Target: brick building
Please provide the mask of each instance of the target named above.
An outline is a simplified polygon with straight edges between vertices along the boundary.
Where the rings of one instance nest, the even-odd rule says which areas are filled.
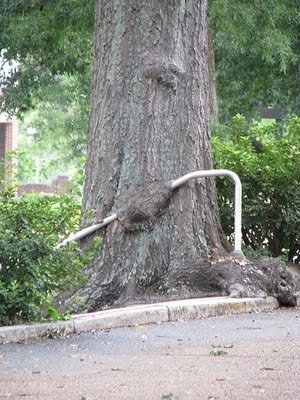
[[[5,114],[0,114],[0,163],[3,163],[5,161],[7,153],[13,149],[15,149],[17,145],[18,133],[18,126],[17,119],[13,117],[14,118],[10,118]],[[0,88],[0,96],[2,94]]]

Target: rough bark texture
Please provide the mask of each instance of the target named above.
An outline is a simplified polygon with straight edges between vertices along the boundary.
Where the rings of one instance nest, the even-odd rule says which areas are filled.
[[[209,82],[210,86],[209,97],[209,104],[210,110],[211,120],[218,123],[219,121],[219,111],[217,95],[216,71],[215,66],[215,57],[213,41],[213,33],[209,27],[208,34],[208,43],[209,55],[208,60]]]
[[[89,270],[87,285],[80,293],[86,300],[86,310],[96,310],[108,305],[155,299],[213,295],[231,293],[236,296],[261,294],[270,290],[250,279],[242,260],[227,258],[228,253],[231,249],[224,236],[219,223],[214,181],[210,178],[190,182],[171,193],[169,182],[191,171],[212,168],[209,122],[208,36],[206,0],[161,0],[157,1],[119,0],[112,1],[96,0],[96,15],[95,56],[92,89],[92,107],[89,130],[88,159],[84,200],[84,213],[94,209],[96,220],[118,211],[118,218],[103,231],[103,250]],[[261,270],[253,268],[253,275],[259,275]],[[247,279],[254,282],[246,287]]]

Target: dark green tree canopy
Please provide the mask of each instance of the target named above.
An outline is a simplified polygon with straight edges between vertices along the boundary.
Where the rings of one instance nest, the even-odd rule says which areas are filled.
[[[2,50],[2,63],[16,62],[18,66],[11,75],[6,73],[7,69],[1,67],[0,85],[6,89],[5,102],[2,106],[8,111],[16,109],[21,111],[32,107],[32,97],[37,96],[42,99],[42,87],[55,79],[57,75],[66,74],[85,74],[89,72],[91,61],[94,18],[94,0],[88,0],[84,2],[77,0],[30,0],[26,1],[14,0],[3,0],[0,5],[0,50]]]
[[[282,107],[285,113],[297,113],[299,109],[299,51],[300,47],[299,28],[299,0],[276,0],[250,1],[210,0],[209,5],[210,26],[213,32],[216,61],[218,97],[221,117],[227,120],[237,112],[252,116],[257,113],[261,105],[276,105]],[[94,27],[94,0],[87,0],[83,2],[79,0],[2,0],[0,7],[0,50],[3,56],[1,63],[9,64],[12,60],[17,61],[18,67],[12,75],[8,75],[2,65],[0,76],[0,85],[7,89],[2,102],[2,109],[9,111],[17,110],[22,111],[34,106],[34,98],[43,99],[43,87],[53,81],[58,74],[83,74],[87,77],[85,84],[89,86],[90,69]]]
[[[84,4],[84,8],[81,1],[75,0],[46,0],[18,1],[4,0],[1,7],[1,37],[0,41],[1,47],[6,49],[6,55],[8,59],[14,59],[23,62],[30,56],[37,66],[46,66],[53,74],[65,72],[73,73],[84,69],[90,61],[91,35],[93,28],[93,2],[88,0]]]
[[[252,116],[258,111],[261,105],[282,107],[285,113],[298,113],[300,104],[299,93],[299,61],[300,39],[299,33],[300,9],[298,0],[274,0],[254,1],[240,0],[236,1],[224,0],[209,1],[210,24],[214,34],[214,45],[216,60],[217,81],[219,101],[222,117],[228,119],[237,113]]]

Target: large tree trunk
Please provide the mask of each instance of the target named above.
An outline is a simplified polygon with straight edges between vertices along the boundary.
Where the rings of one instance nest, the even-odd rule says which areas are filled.
[[[94,220],[98,220],[118,210],[118,218],[103,231],[103,249],[88,272],[88,280],[85,288],[80,294],[86,298],[86,309],[93,310],[107,305],[152,299],[211,295],[244,292],[237,285],[243,278],[240,262],[228,262],[226,256],[231,249],[220,228],[214,181],[207,179],[191,182],[171,193],[169,182],[191,171],[212,168],[212,157],[210,149],[207,0],[177,0],[116,0],[112,1],[96,0],[96,25],[94,67],[92,89],[92,106],[89,131],[88,158],[84,196],[84,214],[94,209]],[[142,209],[146,202],[152,210],[148,214]],[[223,256],[221,264],[215,261]]]
[[[209,105],[210,109],[211,121],[218,123],[219,121],[219,111],[217,93],[216,73],[215,62],[215,56],[213,38],[213,33],[211,29],[209,27],[208,32],[208,46],[209,54],[208,61],[209,81],[210,85],[209,98]]]

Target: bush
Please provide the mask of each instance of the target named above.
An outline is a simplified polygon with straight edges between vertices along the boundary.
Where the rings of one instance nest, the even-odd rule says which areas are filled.
[[[242,232],[245,245],[256,251],[266,251],[274,257],[280,256],[292,262],[300,263],[300,150],[300,117],[290,117],[285,124],[249,124],[242,115],[236,115],[228,126],[220,126],[216,127],[212,142],[216,168],[226,168],[232,170],[238,174],[242,182],[243,188],[243,213]],[[232,183],[225,179],[219,179],[217,185],[222,227],[229,236],[233,231],[233,194]]]
[[[55,250],[55,245],[72,232],[78,230],[80,211],[80,204],[69,195],[47,195],[43,196],[37,194],[25,195],[19,198],[15,198],[13,188],[7,187],[0,192],[0,324],[8,324],[21,321],[31,321],[47,316],[47,309],[51,315],[59,316],[51,306],[54,295],[77,285],[83,280],[83,269],[92,259],[95,247],[99,247],[99,240],[84,254],[79,253],[78,244],[74,242],[65,247]]]

